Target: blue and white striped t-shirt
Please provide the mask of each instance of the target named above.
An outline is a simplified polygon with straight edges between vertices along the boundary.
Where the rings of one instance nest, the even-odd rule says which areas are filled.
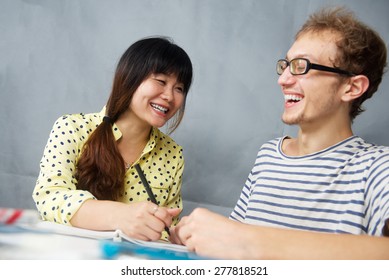
[[[278,138],[263,145],[258,153],[255,164],[242,190],[241,195],[229,218],[250,224],[271,226],[323,232],[380,235],[389,216],[389,147],[373,145],[356,136],[352,136],[344,141],[317,153],[299,157],[286,156],[281,149],[283,138]]]

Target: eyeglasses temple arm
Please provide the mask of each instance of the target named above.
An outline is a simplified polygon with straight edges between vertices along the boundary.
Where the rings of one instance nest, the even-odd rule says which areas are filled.
[[[349,76],[355,76],[355,74],[347,71],[335,68],[325,66],[312,63],[310,65],[311,70],[312,69],[314,69],[324,71],[335,73],[341,74]]]

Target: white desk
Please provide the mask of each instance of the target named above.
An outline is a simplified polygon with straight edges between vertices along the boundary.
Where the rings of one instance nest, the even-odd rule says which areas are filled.
[[[102,254],[99,241],[93,239],[55,234],[37,233],[19,230],[12,226],[0,226],[0,260],[46,260],[50,259],[57,260],[62,260],[66,259],[77,260],[84,259],[91,260],[102,259]]]
[[[198,256],[187,251],[185,247],[172,244],[140,241],[126,237],[127,241],[119,242],[112,242],[121,240],[124,235],[116,236],[119,231],[111,232],[101,232],[69,227],[54,223],[42,222],[37,211],[35,210],[0,208],[0,260],[29,259],[53,259],[57,260],[68,259],[74,260],[83,259],[91,260],[116,258],[121,257],[140,259],[198,259]]]

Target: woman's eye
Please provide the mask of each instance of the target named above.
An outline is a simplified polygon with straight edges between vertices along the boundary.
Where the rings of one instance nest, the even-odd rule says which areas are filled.
[[[184,91],[182,87],[176,87],[176,89],[179,93],[183,93]]]
[[[156,79],[156,81],[162,85],[165,85],[167,83],[165,81],[160,79]]]

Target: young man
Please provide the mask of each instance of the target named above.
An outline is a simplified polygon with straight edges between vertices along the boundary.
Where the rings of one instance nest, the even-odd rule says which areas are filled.
[[[195,209],[189,216],[184,218],[172,232],[172,241],[183,244],[202,255],[219,258],[260,259],[389,259],[389,196],[389,148],[370,144],[353,134],[351,125],[354,118],[362,112],[361,104],[376,92],[386,66],[386,46],[378,34],[356,19],[352,13],[342,8],[322,10],[312,15],[297,34],[294,42],[284,59],[277,61],[278,82],[284,95],[285,101],[282,119],[284,123],[299,126],[297,138],[283,137],[270,141],[262,146],[239,199],[229,219],[204,209]]]

